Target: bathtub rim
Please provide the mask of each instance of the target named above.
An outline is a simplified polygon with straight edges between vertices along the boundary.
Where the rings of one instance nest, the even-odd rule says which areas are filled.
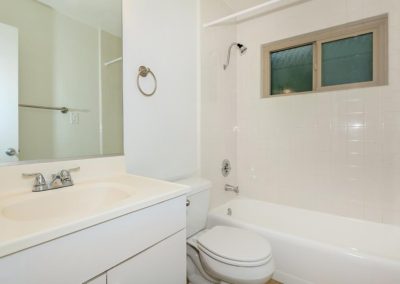
[[[239,196],[229,201],[210,210],[208,214],[208,219],[211,215],[214,218],[232,223],[236,226],[256,231],[260,230],[270,234],[274,234],[285,239],[292,241],[300,241],[309,246],[315,246],[332,251],[339,251],[346,255],[372,261],[384,262],[389,265],[400,266],[400,258],[376,254],[374,253],[337,244],[333,244],[314,239],[304,237],[300,235],[292,234],[252,223],[247,223],[244,221],[236,219],[233,217],[226,214],[221,214],[222,210],[220,209],[227,209],[229,204],[236,201],[246,201],[266,203],[270,205],[299,210],[309,213],[338,218],[344,220],[366,225],[371,224],[381,226],[387,226],[392,227],[397,230],[400,230],[398,226],[390,224],[380,223],[338,215],[317,211],[280,204],[243,197]],[[207,220],[207,228],[209,222]],[[273,247],[272,252],[273,254]]]

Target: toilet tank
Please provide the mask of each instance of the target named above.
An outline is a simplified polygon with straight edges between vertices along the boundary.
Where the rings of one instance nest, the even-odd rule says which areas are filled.
[[[186,223],[186,227],[187,237],[189,237],[204,229],[205,229],[209,207],[209,200],[210,196],[211,182],[202,178],[194,177],[186,179],[177,181],[175,182],[181,184],[191,187],[189,192],[187,194],[187,205],[186,216],[187,218]]]

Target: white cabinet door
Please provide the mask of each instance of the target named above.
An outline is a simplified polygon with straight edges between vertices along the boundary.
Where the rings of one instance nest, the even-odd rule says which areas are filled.
[[[176,234],[150,248],[121,264],[107,272],[107,284],[182,284],[186,283],[186,231],[184,230]]]
[[[0,162],[9,162],[18,160],[16,155],[12,156],[6,155],[7,149],[12,148],[17,152],[19,147],[18,140],[18,30],[14,27],[0,23],[0,116]]]
[[[84,283],[85,284],[107,284],[107,275],[105,274],[103,274],[89,281]]]

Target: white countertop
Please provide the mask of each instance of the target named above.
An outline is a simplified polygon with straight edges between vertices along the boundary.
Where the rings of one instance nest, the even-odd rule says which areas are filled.
[[[188,187],[182,185],[126,174],[97,179],[90,181],[80,182],[71,187],[35,193],[27,190],[18,189],[0,192],[0,258],[8,255],[57,238],[130,213],[188,193]],[[44,201],[55,200],[61,204],[64,210],[69,210],[68,204],[71,204],[71,214],[53,214],[58,208],[52,208],[53,213],[45,218],[38,218],[34,216],[26,218],[9,218],[7,209],[16,204],[13,214],[21,208],[21,202],[40,199]],[[86,198],[91,198],[90,188],[97,187],[105,188],[109,185],[120,188],[125,196],[110,203],[105,206],[90,207],[91,204],[76,204],[72,198],[79,191],[80,195],[84,190]],[[97,202],[105,201],[108,196],[104,194],[104,199]],[[31,209],[26,207],[22,210]],[[51,205],[44,203],[47,207]]]

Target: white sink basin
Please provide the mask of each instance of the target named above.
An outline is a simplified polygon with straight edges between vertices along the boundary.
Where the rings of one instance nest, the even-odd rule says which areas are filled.
[[[31,221],[61,218],[67,218],[78,215],[80,216],[98,212],[110,207],[116,203],[130,197],[134,194],[131,190],[124,189],[124,185],[120,185],[115,183],[95,183],[90,185],[70,187],[51,191],[36,193],[29,193],[25,197],[16,199],[14,202],[10,202],[2,208],[2,215],[7,218],[17,221]]]

